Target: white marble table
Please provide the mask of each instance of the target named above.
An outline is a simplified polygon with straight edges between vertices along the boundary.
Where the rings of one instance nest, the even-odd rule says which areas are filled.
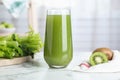
[[[0,80],[120,80],[120,73],[86,73],[76,72],[64,69],[50,69],[45,62],[43,58],[43,57],[42,53],[40,53],[36,55],[34,60],[30,62],[24,63],[19,65],[15,65],[3,67],[0,67]],[[84,57],[81,57],[85,55],[88,56],[90,56],[85,54],[87,53],[80,53],[79,55],[83,55],[80,57],[78,59],[78,55],[74,54],[73,60],[72,61],[68,67],[74,66],[75,65],[79,63],[77,62],[81,59],[84,59]]]

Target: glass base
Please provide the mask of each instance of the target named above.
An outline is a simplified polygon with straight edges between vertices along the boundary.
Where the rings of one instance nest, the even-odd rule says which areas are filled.
[[[53,65],[49,65],[50,68],[61,69],[61,68],[65,68],[67,66],[59,66]]]

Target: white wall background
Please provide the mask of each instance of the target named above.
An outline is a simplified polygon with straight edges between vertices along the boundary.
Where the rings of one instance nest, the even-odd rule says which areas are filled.
[[[120,44],[119,46],[120,40],[120,5],[120,0],[73,0],[69,1],[63,0],[59,2],[59,0],[55,0],[57,2],[54,2],[54,0],[38,0],[39,1],[35,3],[38,8],[38,13],[39,31],[44,42],[45,21],[46,12],[45,14],[46,9],[50,7],[51,6],[71,6],[72,15],[71,13],[72,19],[72,25],[73,37],[74,51],[89,51],[93,50],[98,47],[108,47],[112,49],[116,49],[120,50]],[[6,20],[7,21],[12,22],[16,25],[17,29],[16,33],[17,32],[22,33],[27,31],[27,26],[28,24],[27,19],[27,15],[25,10],[19,19],[14,19],[5,11],[3,6],[0,6],[0,21]],[[58,2],[59,4],[56,3]],[[37,6],[38,5],[40,6]]]

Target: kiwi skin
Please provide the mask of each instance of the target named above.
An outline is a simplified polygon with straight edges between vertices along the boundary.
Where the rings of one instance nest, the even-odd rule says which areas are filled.
[[[112,60],[113,56],[113,53],[111,49],[103,47],[104,48],[98,48],[92,52],[94,54],[96,52],[101,52],[106,54],[108,58],[108,60]]]

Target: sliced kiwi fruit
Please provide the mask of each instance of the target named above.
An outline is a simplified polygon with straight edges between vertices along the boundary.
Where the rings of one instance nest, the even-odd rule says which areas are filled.
[[[108,62],[108,58],[106,54],[102,52],[96,52],[90,56],[89,62],[91,65],[92,66],[99,64],[105,63]]]
[[[104,48],[97,48],[97,49],[93,51],[93,55],[95,52],[102,52],[106,54],[108,58],[108,60],[112,60],[113,56],[113,53],[111,49],[103,47]]]

